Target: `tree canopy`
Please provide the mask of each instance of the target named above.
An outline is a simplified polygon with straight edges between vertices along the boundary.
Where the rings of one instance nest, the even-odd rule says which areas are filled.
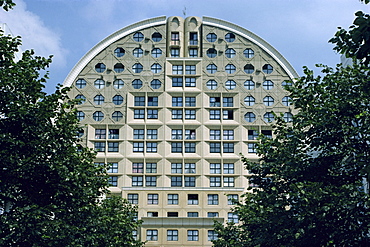
[[[306,246],[370,246],[369,235],[370,226],[369,195],[366,190],[370,165],[370,87],[369,80],[370,70],[367,59],[360,59],[355,54],[347,53],[354,61],[353,65],[346,67],[339,65],[334,69],[320,64],[322,74],[317,76],[305,66],[303,75],[286,88],[292,99],[292,107],[298,110],[291,123],[286,123],[280,116],[273,126],[274,138],[270,139],[261,136],[257,151],[259,158],[257,163],[243,158],[246,168],[252,174],[250,178],[251,185],[250,192],[243,195],[242,199],[233,210],[239,217],[240,224],[229,223],[225,226],[215,222],[215,228],[219,236],[214,242],[215,246],[251,246],[256,247],[283,246],[287,247]],[[354,42],[360,47],[364,44],[362,38]],[[348,47],[338,42],[338,46]],[[365,52],[365,58],[370,54]]]
[[[136,208],[117,197],[105,199],[108,188],[106,166],[94,166],[95,153],[87,148],[80,146],[77,134],[80,130],[73,106],[75,102],[67,98],[67,88],[57,88],[55,93],[48,95],[42,91],[48,78],[47,68],[51,62],[51,58],[36,57],[33,51],[25,51],[19,61],[15,60],[15,54],[21,44],[20,38],[7,36],[0,34],[0,174],[0,246],[142,246],[141,242],[135,240],[132,234],[141,224],[136,219]],[[9,5],[12,1],[6,1]]]

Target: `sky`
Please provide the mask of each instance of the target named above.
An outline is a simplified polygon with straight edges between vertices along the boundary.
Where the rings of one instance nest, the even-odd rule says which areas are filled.
[[[7,23],[13,34],[22,36],[22,50],[32,49],[39,55],[47,57],[53,54],[53,62],[48,69],[50,73],[45,92],[50,93],[54,92],[57,84],[62,84],[65,79],[76,63],[96,44],[111,34],[129,25],[145,19],[161,16],[185,16],[206,16],[221,19],[238,25],[256,34],[269,43],[283,55],[292,65],[299,75],[303,75],[303,65],[313,69],[316,64],[325,64],[333,67],[340,62],[340,56],[333,51],[333,44],[328,43],[329,38],[333,37],[338,27],[348,28],[354,21],[354,13],[360,10],[369,13],[370,5],[363,4],[358,0],[214,0],[15,0],[16,5],[14,9],[7,12],[0,10],[0,23]]]

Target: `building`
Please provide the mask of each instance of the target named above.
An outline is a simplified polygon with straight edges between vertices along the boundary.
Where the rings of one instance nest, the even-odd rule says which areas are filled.
[[[211,240],[216,237],[213,229],[213,220],[237,222],[237,218],[230,211],[233,199],[238,199],[248,189],[248,174],[240,160],[241,154],[255,160],[255,142],[258,134],[272,135],[269,125],[274,117],[272,113],[283,114],[287,122],[292,117],[288,94],[283,87],[285,80],[296,78],[297,74],[283,56],[264,40],[247,30],[222,20],[208,17],[189,17],[185,19],[178,17],[159,17],[142,21],[119,30],[96,45],[77,63],[64,82],[64,86],[73,86],[69,96],[82,100],[78,107],[77,116],[84,127],[81,137],[84,144],[98,151],[96,163],[110,163],[110,189],[113,194],[119,195],[138,205],[138,218],[144,220],[142,228],[136,233],[143,241],[148,240],[146,246],[212,246]]]

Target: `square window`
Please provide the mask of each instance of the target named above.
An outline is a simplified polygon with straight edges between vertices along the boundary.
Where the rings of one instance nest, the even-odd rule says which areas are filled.
[[[157,151],[157,143],[155,142],[149,142],[145,143],[147,144],[146,152],[151,153],[156,153]]]
[[[218,205],[218,195],[216,194],[208,194],[208,205]]]
[[[217,142],[215,143],[210,143],[210,153],[221,153],[221,143]]]
[[[185,139],[189,140],[193,140],[196,139],[196,131],[194,130],[186,129],[185,132]]]
[[[272,137],[272,130],[261,130],[261,134],[262,134],[266,137],[271,139]]]
[[[182,153],[182,142],[172,142],[171,145],[171,152],[174,153]]]
[[[134,129],[134,134],[133,138],[136,139],[144,139],[144,129]]]
[[[190,77],[186,77],[185,80],[185,87],[195,87],[196,85],[196,78]]]
[[[228,205],[235,205],[238,200],[238,195],[236,194],[229,194],[231,195],[227,195],[228,201]]]
[[[188,236],[187,234],[187,240],[190,241],[198,241],[198,230],[188,230],[187,232]]]
[[[234,140],[234,130],[223,130],[223,140]]]
[[[189,37],[189,45],[198,45],[198,33],[196,32],[190,32]]]
[[[185,68],[185,73],[188,74],[195,75],[196,73],[196,66],[194,65],[186,65]]]
[[[194,110],[187,110],[186,108],[185,113],[185,119],[189,119],[193,120],[196,119],[196,111]]]
[[[239,222],[238,217],[239,216],[233,213],[228,213],[228,222],[231,223],[237,223]]]
[[[118,152],[119,150],[119,143],[117,142],[108,142],[108,152]]]
[[[109,133],[108,138],[111,139],[119,139],[119,129],[109,129]]]
[[[220,118],[221,113],[220,110],[210,110],[210,120],[219,120]]]
[[[168,204],[171,205],[178,205],[179,201],[179,197],[178,194],[168,194]]]
[[[224,174],[234,174],[234,164],[232,163],[225,163],[223,164],[224,172],[223,170]]]
[[[172,139],[175,139],[182,140],[182,130],[180,129],[172,129]]]
[[[178,230],[167,230],[167,241],[178,241]]]
[[[172,97],[172,106],[175,107],[179,107],[183,106],[183,98],[181,97]]]
[[[167,212],[167,217],[178,217],[178,212]]]
[[[189,57],[198,57],[198,49],[196,48],[190,48],[189,51]]]
[[[147,139],[157,139],[157,129],[147,129]]]
[[[107,171],[109,173],[118,173],[118,163],[116,162],[112,162],[114,163],[108,163],[109,165],[109,167]]]
[[[223,119],[226,120],[231,120],[235,119],[233,117],[233,110],[223,110]]]
[[[148,204],[151,205],[158,205],[158,194],[148,194]]]
[[[148,106],[158,106],[158,97],[156,96],[152,96],[154,97],[148,97]]]
[[[220,97],[210,97],[210,107],[221,107]]]
[[[210,140],[220,140],[221,138],[221,130],[213,129],[211,129],[210,132]]]
[[[234,143],[223,143],[223,153],[234,153]]]
[[[143,176],[132,176],[132,186],[135,187],[142,187],[143,185]]]
[[[138,194],[128,194],[128,197],[127,198],[129,203],[134,204],[138,204],[139,197]]]
[[[134,142],[133,145],[133,152],[144,152],[144,142]]]
[[[183,78],[181,77],[173,77],[172,80],[172,87],[182,87],[183,85]]]
[[[146,176],[146,183],[145,183],[147,187],[156,187],[156,178],[158,177],[154,176]]]
[[[182,163],[171,163],[171,173],[174,174],[182,174]]]
[[[95,139],[106,139],[106,129],[95,129]]]
[[[207,217],[219,217],[219,216],[218,212],[208,212],[207,215]]]
[[[210,174],[221,174],[221,164],[219,163],[210,163]]]
[[[134,106],[145,106],[145,97],[143,96],[135,96],[134,99]]]
[[[169,51],[171,52],[171,57],[179,57],[180,55],[180,49],[178,48],[173,48]]]
[[[218,237],[217,233],[213,230],[208,230],[208,241],[210,241],[217,240],[218,238]]]
[[[183,111],[181,110],[172,110],[172,119],[182,119],[183,115]]]
[[[248,143],[248,153],[256,153],[256,143]]]
[[[158,231],[156,230],[147,230],[147,234],[146,239],[148,241],[158,241]]]
[[[116,176],[112,176],[108,177],[108,183],[110,187],[117,187],[118,183],[118,177]]]
[[[146,173],[157,173],[157,163],[146,163]]]
[[[147,212],[147,217],[158,217],[158,212]]]
[[[210,187],[221,187],[221,177],[210,177]]]
[[[143,109],[134,109],[134,119],[144,119],[145,117],[145,110]]]
[[[185,163],[185,173],[187,174],[191,174],[196,173],[196,164],[194,163]]]
[[[234,187],[234,177],[224,177],[223,179],[224,183],[223,186],[226,187]]]
[[[150,119],[158,119],[158,110],[156,109],[148,109],[147,112],[147,118]]]
[[[171,176],[171,187],[182,187],[182,176]]]
[[[143,163],[132,163],[132,173],[143,173]]]
[[[190,107],[195,107],[196,105],[196,98],[194,97],[185,97],[185,106]]]
[[[248,130],[248,140],[257,140],[258,136],[258,132],[255,130]]]
[[[224,97],[223,100],[223,107],[233,107],[233,97]]]
[[[195,153],[196,151],[196,143],[189,142],[185,142],[185,153]]]
[[[195,177],[185,177],[185,187],[195,187],[195,179],[196,181]]]
[[[95,142],[94,145],[94,150],[98,152],[105,152],[105,148],[106,144],[105,142]]]
[[[198,194],[188,194],[188,205],[198,205]]]
[[[177,75],[182,75],[183,73],[183,66],[181,65],[172,65],[172,74]]]
[[[187,215],[187,217],[199,217],[199,213],[197,212],[188,212]]]

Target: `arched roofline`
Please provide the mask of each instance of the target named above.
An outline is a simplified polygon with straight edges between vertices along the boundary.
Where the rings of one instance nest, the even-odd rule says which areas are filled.
[[[144,20],[130,25],[125,27],[110,35],[101,41],[97,44],[84,55],[77,63],[73,68],[64,81],[63,84],[64,87],[68,87],[72,85],[74,81],[81,72],[87,65],[91,60],[107,47],[116,41],[130,34],[145,28],[166,24],[166,16],[160,16],[162,17],[157,17]]]
[[[266,52],[279,63],[288,75],[292,79],[299,77],[297,73],[290,63],[286,60],[284,56],[280,53],[272,46],[267,42],[260,37],[250,31],[232,23],[219,19],[211,17],[203,17],[203,25],[215,26],[223,29],[228,30],[245,38],[256,44]]]

